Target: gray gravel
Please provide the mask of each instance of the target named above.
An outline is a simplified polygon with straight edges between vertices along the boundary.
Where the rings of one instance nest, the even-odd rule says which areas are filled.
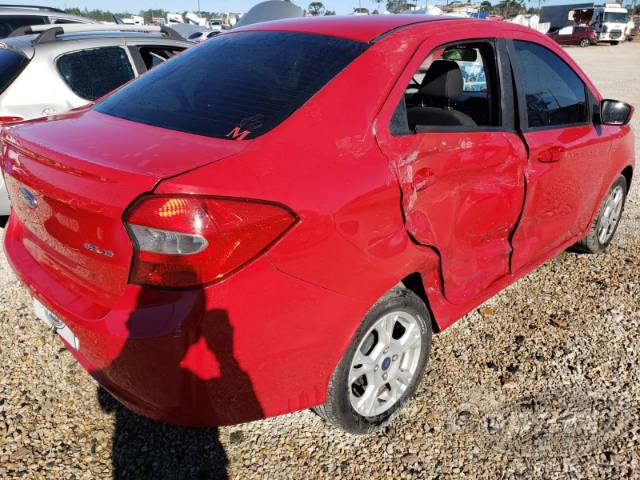
[[[640,478],[640,358],[639,354],[640,298],[640,188],[634,186],[616,239],[607,253],[591,257],[564,253],[494,298],[434,340],[433,356],[416,398],[392,425],[376,436],[358,437],[340,433],[308,411],[222,429],[183,429],[163,425],[130,414],[102,392],[32,314],[30,300],[0,254],[0,427],[0,478],[261,478],[634,478]],[[606,96],[640,104],[640,43],[569,50]],[[632,123],[640,139],[640,114]]]

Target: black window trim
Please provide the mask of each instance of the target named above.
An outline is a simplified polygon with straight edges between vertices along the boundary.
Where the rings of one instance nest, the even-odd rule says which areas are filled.
[[[394,132],[391,126],[393,122],[393,117],[399,113],[397,107],[388,124],[389,133],[395,137],[431,133],[455,132],[464,133],[488,133],[499,132],[516,133],[513,82],[509,59],[504,39],[500,38],[484,37],[481,38],[469,38],[452,41],[434,47],[423,57],[426,58],[437,49],[458,45],[486,43],[493,48],[495,69],[497,73],[495,80],[496,84],[496,91],[499,98],[499,126],[417,126],[415,133],[407,127],[407,132]],[[404,94],[405,88],[402,92],[399,103],[404,101]],[[492,78],[494,72],[490,72]]]
[[[506,39],[507,48],[515,82],[515,92],[517,110],[517,114],[520,126],[519,131],[523,133],[571,128],[585,126],[594,125],[593,119],[594,115],[594,107],[592,99],[596,98],[580,75],[558,54],[544,45],[530,40],[512,39]],[[545,49],[554,55],[566,65],[576,76],[583,85],[585,93],[585,101],[587,105],[587,111],[586,120],[583,122],[562,124],[558,125],[549,125],[537,127],[529,127],[528,121],[528,117],[524,87],[524,74],[521,67],[515,47],[514,40],[525,42],[538,46]]]

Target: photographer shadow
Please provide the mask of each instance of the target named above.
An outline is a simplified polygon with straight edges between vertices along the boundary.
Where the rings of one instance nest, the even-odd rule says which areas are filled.
[[[251,379],[241,368],[233,354],[233,329],[226,310],[204,311],[204,294],[200,291],[195,293],[190,309],[185,345],[162,360],[162,366],[169,365],[172,372],[163,371],[163,381],[178,383],[174,385],[167,385],[167,389],[177,389],[189,399],[180,414],[185,413],[196,419],[196,424],[217,423],[236,423],[262,417],[262,409],[254,393]],[[98,388],[98,399],[102,410],[115,415],[115,425],[112,441],[113,480],[136,479],[227,479],[228,458],[219,438],[218,428],[175,426],[143,417],[131,411],[117,401],[104,388]],[[131,339],[137,319],[130,318],[127,323],[129,337],[117,358],[106,368],[96,375],[109,378],[114,372],[127,371],[132,362],[150,355],[142,357],[139,343]],[[137,375],[145,375],[151,368],[141,368]],[[215,412],[214,422],[208,412]]]

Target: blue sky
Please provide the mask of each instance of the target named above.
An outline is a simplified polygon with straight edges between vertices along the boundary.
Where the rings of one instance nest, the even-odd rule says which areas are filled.
[[[73,7],[109,10],[116,12],[123,11],[129,11],[133,13],[150,8],[159,8],[171,11],[195,10],[197,6],[197,0],[186,1],[182,0],[17,0],[9,3],[22,4],[37,4],[61,8]],[[200,0],[201,10],[222,12],[225,11],[245,11],[261,0]],[[339,14],[347,14],[352,12],[354,7],[362,6],[372,10],[379,7],[371,0],[321,0],[328,9],[334,10]],[[548,0],[543,2],[543,6],[563,3],[577,3],[582,0],[567,1],[557,0]],[[295,3],[306,9],[311,0],[294,0]],[[445,3],[443,1],[429,0],[429,4]],[[380,4],[383,10],[387,0],[385,0]],[[419,0],[420,5],[425,5],[425,0]],[[537,5],[537,0],[532,0],[531,5]]]

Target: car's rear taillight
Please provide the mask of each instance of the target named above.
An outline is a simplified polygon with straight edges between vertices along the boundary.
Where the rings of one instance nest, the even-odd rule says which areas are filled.
[[[12,116],[0,116],[0,124],[6,124],[11,123],[20,122],[24,120],[22,117]]]
[[[197,196],[181,196],[147,195],[138,200],[127,212],[124,219],[135,250],[131,279],[132,283],[169,288],[187,288],[219,281],[248,263],[269,247],[297,222],[297,215],[281,205],[263,201]]]

